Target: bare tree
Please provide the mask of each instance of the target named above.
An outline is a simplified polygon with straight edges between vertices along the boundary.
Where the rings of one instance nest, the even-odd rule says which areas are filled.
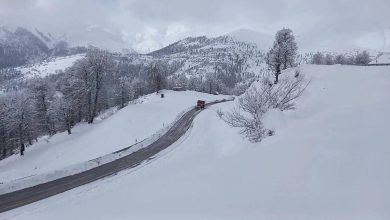
[[[102,86],[102,82],[111,64],[110,61],[109,53],[106,51],[98,49],[91,49],[87,55],[88,62],[91,69],[92,75],[93,76],[94,88],[93,102],[88,123],[92,124],[96,115],[99,98],[99,94],[101,90]]]
[[[7,121],[7,107],[3,99],[0,99],[0,159],[6,157],[7,155],[7,139],[8,139],[6,123]]]
[[[314,64],[320,65],[325,64],[325,60],[324,55],[320,52],[318,52],[314,54],[312,58],[311,63]]]
[[[64,127],[69,135],[72,133],[71,130],[74,122],[73,121],[73,111],[72,104],[71,100],[66,100],[66,98],[62,93],[58,92],[54,95],[54,97],[52,103],[51,103],[49,111],[50,111],[53,116],[54,114],[57,123],[61,128],[62,131]]]
[[[332,55],[330,54],[326,54],[324,60],[325,64],[328,65],[333,65],[334,63],[334,59]]]
[[[270,80],[265,79],[259,83],[252,84],[252,85],[243,95],[238,98],[237,107],[232,110],[234,111],[225,113],[220,112],[219,115],[226,123],[233,127],[237,127],[241,128],[241,133],[251,141],[254,142],[259,142],[270,132],[264,126],[262,122],[263,115],[270,109],[275,108],[282,110],[294,109],[295,100],[300,97],[307,85],[302,74],[301,74],[295,78],[291,78],[285,77],[279,84],[273,84]]]
[[[33,136],[32,132],[36,131],[33,126],[33,109],[31,100],[27,93],[22,90],[20,91],[12,92],[9,97],[7,106],[9,111],[8,112],[8,119],[7,123],[9,132],[11,132],[16,139],[18,144],[20,148],[21,155],[24,155],[25,144],[28,143],[31,145]]]
[[[342,54],[340,54],[336,56],[334,62],[337,64],[346,64],[347,62],[347,61],[344,55]]]
[[[153,90],[153,91],[157,93],[162,89],[164,81],[164,78],[161,70],[156,63],[152,64],[151,64],[148,70],[148,78],[150,86]]]
[[[49,99],[50,96],[49,91],[49,86],[47,82],[44,80],[39,78],[34,80],[30,81],[30,86],[29,90],[31,91],[31,96],[33,100],[35,107],[35,113],[34,117],[36,118],[37,126],[39,130],[49,134],[50,135],[54,135],[56,132],[54,125],[48,113]]]
[[[363,51],[363,52],[357,54],[355,58],[355,64],[360,65],[367,65],[370,61],[371,63],[371,59],[369,53],[367,51]]]

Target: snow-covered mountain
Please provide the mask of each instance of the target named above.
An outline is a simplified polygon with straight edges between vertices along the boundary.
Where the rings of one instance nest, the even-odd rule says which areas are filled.
[[[32,31],[22,27],[19,27],[13,32],[4,27],[0,27],[0,68],[13,67],[40,62],[50,57],[57,56],[63,56],[75,54],[82,52],[85,52],[85,48],[79,47],[70,48],[64,37],[55,37],[50,34],[45,34],[37,29]]]
[[[0,27],[0,67],[15,66],[22,65],[26,63],[31,63],[39,61],[43,59],[48,56],[49,50],[48,46],[39,38],[35,35],[26,29],[22,28],[18,28],[13,32],[10,31],[3,27]]]
[[[254,43],[241,41],[229,35],[225,35],[220,37],[210,38],[204,36],[196,37],[189,37],[171,44],[165,47],[147,54],[139,54],[128,51],[124,53],[118,53],[112,54],[118,59],[126,58],[131,64],[147,66],[152,63],[161,63],[164,67],[168,75],[174,77],[185,77],[189,80],[202,80],[211,79],[216,80],[221,83],[221,90],[225,90],[248,85],[255,76],[266,72],[265,57],[265,51],[261,49]],[[36,42],[36,47],[41,49],[35,51],[41,51],[40,56],[33,59],[25,59],[17,63],[8,64],[8,66],[17,66],[16,70],[20,70],[23,78],[34,76],[43,77],[57,72],[57,70],[62,70],[72,65],[74,61],[84,56],[79,50],[78,53],[70,53],[65,50],[65,54],[59,57],[52,54],[58,47],[51,47],[50,42],[57,40],[50,35],[36,30],[37,35],[23,28],[24,33]],[[3,39],[7,39],[12,38],[15,34],[4,29],[3,34]],[[24,47],[18,40],[15,48]],[[20,57],[19,54],[15,54],[16,59]],[[70,50],[65,43],[64,48]],[[4,42],[7,44],[11,41],[5,40]]]
[[[269,45],[269,39],[255,32],[247,30],[240,30],[227,35],[213,38],[208,38],[204,36],[198,37],[189,37],[147,54],[137,54],[130,50],[123,52],[132,59],[134,63],[146,63],[162,61],[175,65],[177,70],[175,74],[185,74],[188,76],[205,76],[211,73],[220,72],[229,72],[233,71],[239,74],[257,74],[261,71],[264,61],[265,48]],[[21,66],[21,65],[39,63],[54,55],[69,55],[76,54],[76,52],[69,53],[66,41],[66,36],[55,37],[49,33],[43,33],[37,29],[30,31],[24,28],[18,28],[14,33],[2,27],[0,30],[0,67]],[[89,31],[99,31],[93,28]],[[259,47],[259,43],[263,44]]]
[[[228,35],[213,38],[208,38],[204,36],[196,37],[189,37],[171,44],[168,46],[145,55],[132,55],[131,58],[136,62],[153,62],[160,61],[172,64],[176,67],[175,75],[184,75],[188,78],[193,77],[206,77],[211,74],[234,75],[238,77],[246,77],[260,74],[264,65],[264,57],[265,53],[254,44],[240,41]]]

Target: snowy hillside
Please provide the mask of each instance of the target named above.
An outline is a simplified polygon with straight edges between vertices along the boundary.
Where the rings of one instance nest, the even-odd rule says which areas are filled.
[[[382,53],[378,55],[374,60],[369,63],[371,64],[390,64],[390,53]]]
[[[3,183],[18,179],[22,179],[28,176],[32,176],[57,170],[79,163],[105,155],[131,145],[144,139],[150,136],[171,123],[182,112],[195,105],[198,99],[203,99],[207,101],[213,101],[227,96],[219,96],[189,91],[182,92],[164,91],[165,98],[161,99],[159,94],[153,94],[142,97],[135,101],[136,104],[132,104],[119,111],[112,116],[93,125],[81,124],[75,127],[72,135],[68,136],[65,132],[57,134],[50,138],[41,138],[41,140],[28,148],[25,157],[15,155],[0,161],[0,179]],[[107,112],[112,114],[113,109]],[[101,117],[107,117],[104,113]]]
[[[17,70],[20,70],[24,77],[30,78],[33,77],[45,77],[58,71],[62,70],[62,71],[69,67],[71,67],[75,61],[84,57],[85,57],[85,54],[78,54],[69,56],[61,57],[57,57],[45,60],[39,63],[29,65],[22,67],[17,68]]]
[[[232,129],[216,116],[216,109],[230,110],[233,103],[216,105],[200,113],[187,135],[150,163],[137,169],[124,171],[117,175],[70,191],[0,215],[4,219],[40,219],[160,219],[298,219],[302,220],[329,219],[359,219],[382,220],[389,219],[390,183],[390,151],[388,146],[390,125],[390,77],[388,67],[331,66],[309,65],[300,67],[302,72],[312,81],[298,104],[296,110],[283,112],[273,111],[266,116],[267,126],[276,129],[276,136],[269,137],[259,144],[250,143],[240,136],[237,129]],[[34,160],[25,158],[29,165],[14,158],[1,166],[12,173],[25,169],[31,169],[32,161],[41,161],[39,167],[57,164],[53,155],[61,156],[61,152],[74,145],[86,147],[79,154],[99,154],[107,151],[95,146],[105,139],[101,137],[91,144],[72,137],[66,146],[57,148],[53,138],[53,148],[49,154],[42,154]],[[137,125],[148,124],[145,117],[135,117],[127,124],[127,118],[134,116],[132,108],[140,107],[136,114],[145,114],[143,106],[135,104],[95,126],[96,135],[107,134],[117,124],[119,130],[126,122],[126,133],[131,134],[148,135],[154,131],[137,131]],[[161,111],[160,105],[154,105],[152,100],[149,110],[155,114]],[[75,157],[81,159],[78,154],[72,154],[71,158]],[[41,146],[36,151],[48,149]],[[75,135],[84,136],[81,131]],[[160,103],[166,100],[155,99]],[[161,124],[161,120],[152,124]],[[122,138],[131,136],[123,134]]]

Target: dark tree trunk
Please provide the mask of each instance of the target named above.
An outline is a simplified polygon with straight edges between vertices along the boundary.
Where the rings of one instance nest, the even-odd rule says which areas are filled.
[[[92,124],[96,115],[97,109],[99,90],[100,92],[100,86],[102,78],[103,71],[103,67],[99,66],[100,67],[95,70],[95,88],[94,101],[93,103],[91,116],[89,122],[91,124]],[[100,63],[99,65],[101,65]]]
[[[21,155],[24,155],[24,148],[25,150],[24,141],[23,125],[24,117],[24,113],[22,113],[21,116],[21,121],[18,126],[19,143],[20,147]]]
[[[92,93],[90,89],[87,94],[87,111],[88,123],[90,123],[91,119],[91,114],[92,108],[91,104],[92,106],[91,97]]]
[[[283,66],[283,70],[286,69],[287,69],[287,55],[284,55],[284,61]]]
[[[71,133],[71,126],[69,122],[66,123],[67,127],[67,132],[69,136]]]
[[[47,113],[47,108],[48,110],[46,103],[46,97],[47,96],[43,95],[41,100],[43,109],[42,109],[43,111],[45,123],[45,127],[49,135],[53,135],[56,133],[53,130],[51,125],[52,125],[51,121]]]
[[[125,95],[124,88],[121,88],[121,101],[120,108],[124,108],[125,106]]]
[[[275,80],[274,84],[277,84],[279,80],[279,76],[281,71],[280,69],[280,65],[277,65],[276,67]]]
[[[94,99],[93,108],[92,106],[92,111],[89,123],[92,124],[96,115],[97,107],[98,100],[98,96],[99,88],[96,88]]]
[[[77,122],[81,122],[82,120],[83,115],[82,108],[80,105],[78,112],[77,110],[77,120],[76,118]],[[72,122],[73,124],[71,125],[74,125],[74,121]]]
[[[67,130],[68,135],[72,134],[71,133],[71,129],[72,125],[71,120],[69,117],[69,114],[68,116],[65,112],[64,115],[64,117]]]
[[[22,157],[24,155],[25,147],[24,143],[22,143],[20,147],[20,153]]]

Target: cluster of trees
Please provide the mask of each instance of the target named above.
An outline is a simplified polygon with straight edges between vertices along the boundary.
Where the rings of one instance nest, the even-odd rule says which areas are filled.
[[[125,59],[119,59],[106,51],[90,48],[87,53],[86,57],[75,62],[73,66],[60,73],[43,78],[38,78],[27,80],[16,80],[6,84],[7,80],[14,77],[15,71],[8,70],[0,83],[3,87],[0,97],[0,158],[4,158],[14,152],[23,152],[26,146],[33,144],[42,135],[53,135],[58,132],[66,131],[71,135],[73,126],[79,122],[93,123],[99,112],[115,106],[124,107],[130,101],[144,94],[158,91],[166,87],[167,65],[158,64],[148,65],[135,65]]]
[[[176,86],[182,87],[185,90],[191,90],[205,93],[214,94],[242,94],[254,79],[255,78],[245,81],[240,81],[239,83],[235,83],[232,87],[227,86],[224,82],[224,77],[221,75],[215,74],[208,74],[204,76],[192,76],[188,77],[183,74],[175,75],[170,76],[166,81],[166,87],[170,89]]]
[[[7,82],[19,77],[22,75],[20,71],[15,69],[16,68],[3,68],[5,69],[0,69],[0,86],[2,86],[3,82]]]
[[[224,57],[223,62],[215,62],[211,72],[203,73],[202,69],[197,70],[198,74],[194,74],[189,76],[184,74],[176,74],[168,77],[167,82],[167,88],[171,88],[174,86],[179,86],[187,90],[192,90],[206,93],[215,94],[219,93],[222,94],[230,94],[239,95],[243,93],[256,78],[254,74],[249,72],[246,72],[244,67],[247,61],[247,58],[234,53]]]
[[[318,52],[313,55],[311,60],[310,62],[311,64],[324,65],[342,64],[345,65],[366,65],[371,62],[370,54],[366,51],[362,51],[354,55],[347,56],[342,54],[334,55],[328,53],[324,53]]]

